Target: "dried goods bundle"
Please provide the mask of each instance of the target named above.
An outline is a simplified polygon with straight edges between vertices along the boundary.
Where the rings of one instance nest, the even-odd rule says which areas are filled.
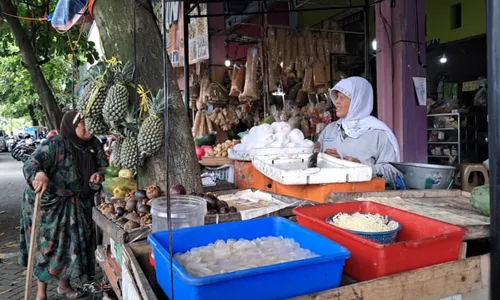
[[[207,102],[211,104],[218,105],[223,105],[227,103],[228,101],[228,93],[225,87],[220,84],[221,83],[215,82],[211,82],[213,83],[210,83],[207,89]]]
[[[246,70],[245,79],[244,91],[239,97],[240,102],[254,101],[258,99],[257,73],[258,65],[258,50],[255,46],[248,49]]]
[[[240,68],[235,68],[233,71],[230,93],[229,95],[233,97],[238,97],[243,91],[245,80],[246,67],[242,67]]]

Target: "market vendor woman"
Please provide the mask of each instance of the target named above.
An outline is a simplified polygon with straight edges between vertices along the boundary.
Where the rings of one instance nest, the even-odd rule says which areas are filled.
[[[328,125],[321,133],[315,147],[320,151],[335,157],[372,166],[374,176],[383,177],[388,183],[392,183],[400,172],[389,163],[400,161],[399,147],[393,132],[381,121],[371,115],[373,108],[373,90],[371,84],[365,79],[361,77],[352,77],[339,81],[330,92],[331,99],[336,107],[336,114],[339,120]]]
[[[20,264],[27,265],[32,224],[33,208],[36,194],[42,193],[40,222],[37,250],[35,257],[34,274],[38,280],[37,299],[47,299],[46,290],[48,281],[58,279],[57,293],[69,299],[76,299],[82,297],[84,292],[73,289],[70,284],[70,280],[78,276],[86,283],[94,273],[94,264],[95,238],[91,215],[91,211],[93,204],[93,196],[103,179],[103,172],[107,162],[100,143],[87,131],[82,117],[75,109],[64,114],[59,134],[41,145],[24,165],[24,174],[29,186],[25,191],[22,207],[20,234],[20,245],[21,251]]]

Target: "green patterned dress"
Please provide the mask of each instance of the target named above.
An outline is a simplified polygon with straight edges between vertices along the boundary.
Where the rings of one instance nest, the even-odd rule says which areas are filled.
[[[37,171],[44,171],[50,180],[47,190],[42,199],[41,217],[37,250],[35,258],[34,274],[39,281],[47,282],[52,279],[69,280],[78,276],[84,281],[88,281],[94,272],[95,256],[95,232],[91,215],[92,207],[94,203],[93,196],[82,197],[78,174],[73,166],[73,156],[69,142],[63,136],[57,136],[41,145],[24,165],[24,174],[29,186],[25,191],[22,206],[20,233],[20,242],[21,256],[18,263],[27,266],[35,195],[31,185]],[[106,156],[102,150],[91,151],[96,154],[96,172],[103,174],[107,163]],[[102,149],[95,138],[93,149]]]

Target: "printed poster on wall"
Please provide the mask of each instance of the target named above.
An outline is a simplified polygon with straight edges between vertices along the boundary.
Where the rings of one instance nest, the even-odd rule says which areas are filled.
[[[167,42],[168,53],[173,67],[184,67],[184,62],[183,19],[183,2],[167,2],[166,12],[167,26],[169,30]],[[191,18],[188,25],[189,39],[189,64],[194,64],[201,61],[209,59],[209,47],[208,24],[206,16],[201,18]],[[161,1],[153,0],[153,7],[158,21],[158,25],[161,30],[162,24],[162,5]],[[207,4],[202,3],[190,13],[190,15],[207,14]]]

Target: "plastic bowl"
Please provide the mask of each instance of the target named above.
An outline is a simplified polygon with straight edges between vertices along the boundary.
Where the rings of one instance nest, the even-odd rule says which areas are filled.
[[[456,168],[451,166],[427,164],[413,163],[390,163],[404,175],[404,180],[407,187],[414,189],[448,189],[453,179]]]
[[[197,196],[187,195],[176,195],[170,196],[171,208],[172,229],[200,226],[204,225],[206,212],[207,214],[206,201],[202,198]],[[153,218],[152,222],[153,226],[152,230],[155,232],[164,230],[168,230],[167,197],[160,197],[152,200],[151,209],[151,213]]]
[[[387,231],[379,232],[370,232],[351,230],[347,229],[334,225],[330,223],[331,219],[336,215],[333,215],[326,218],[325,222],[332,226],[334,226],[358,235],[365,238],[381,244],[391,244],[396,242],[397,234],[402,228],[401,224],[396,220],[385,216],[388,220],[388,222],[393,221],[399,225],[395,229]],[[349,215],[354,214],[352,213],[348,213]]]

